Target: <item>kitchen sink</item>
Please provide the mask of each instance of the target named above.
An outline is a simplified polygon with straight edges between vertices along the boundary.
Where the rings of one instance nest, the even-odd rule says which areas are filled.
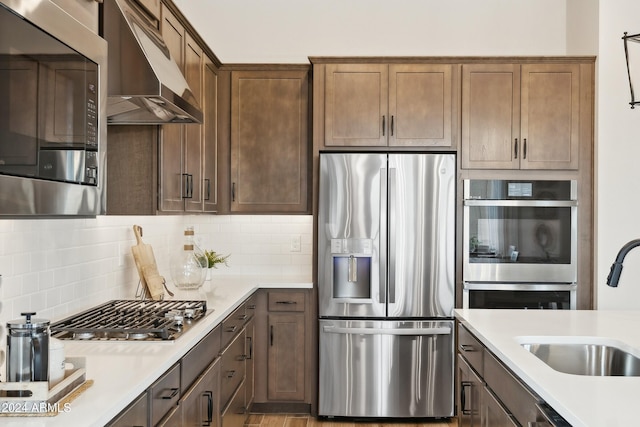
[[[591,376],[640,376],[640,358],[620,348],[608,344],[582,343],[522,343],[522,347],[530,352],[553,369],[557,371],[569,374]]]

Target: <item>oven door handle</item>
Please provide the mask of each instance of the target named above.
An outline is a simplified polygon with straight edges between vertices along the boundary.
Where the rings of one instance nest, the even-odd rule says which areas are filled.
[[[327,333],[344,334],[373,335],[402,335],[411,336],[440,335],[451,335],[451,328],[447,327],[417,328],[403,328],[399,329],[379,328],[337,327],[336,326],[323,326],[323,332]]]
[[[502,207],[500,206],[509,207],[578,207],[578,200],[489,200],[467,199],[464,202],[464,206],[493,207]]]

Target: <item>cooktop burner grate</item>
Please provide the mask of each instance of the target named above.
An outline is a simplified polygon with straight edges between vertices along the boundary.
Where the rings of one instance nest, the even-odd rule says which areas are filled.
[[[113,300],[72,316],[51,325],[51,336],[60,339],[121,341],[129,340],[134,341],[147,341],[174,340],[192,325],[207,314],[206,301],[168,301]]]

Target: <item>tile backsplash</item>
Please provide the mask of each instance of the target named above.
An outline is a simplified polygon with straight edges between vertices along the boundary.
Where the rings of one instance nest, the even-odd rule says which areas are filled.
[[[190,216],[102,216],[86,219],[0,219],[0,342],[4,342],[6,321],[21,317],[19,313],[27,311],[37,312],[37,317],[55,321],[108,300],[114,299],[135,298],[138,277],[130,247],[136,243],[132,227],[135,223],[143,228],[143,241],[152,246],[159,270],[171,288],[170,261],[173,253],[181,249],[184,227],[194,225],[196,241],[202,249],[210,249],[222,254],[231,254],[228,264],[212,270],[212,275],[241,275],[294,276],[312,279],[312,216],[284,215],[236,215],[230,216],[196,215]],[[296,241],[300,241],[300,250],[291,250]]]

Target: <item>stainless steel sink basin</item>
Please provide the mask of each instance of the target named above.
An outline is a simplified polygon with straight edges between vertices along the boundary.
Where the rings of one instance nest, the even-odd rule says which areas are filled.
[[[521,345],[553,369],[564,373],[589,376],[640,376],[640,358],[622,349],[610,345],[596,344],[526,343]]]

